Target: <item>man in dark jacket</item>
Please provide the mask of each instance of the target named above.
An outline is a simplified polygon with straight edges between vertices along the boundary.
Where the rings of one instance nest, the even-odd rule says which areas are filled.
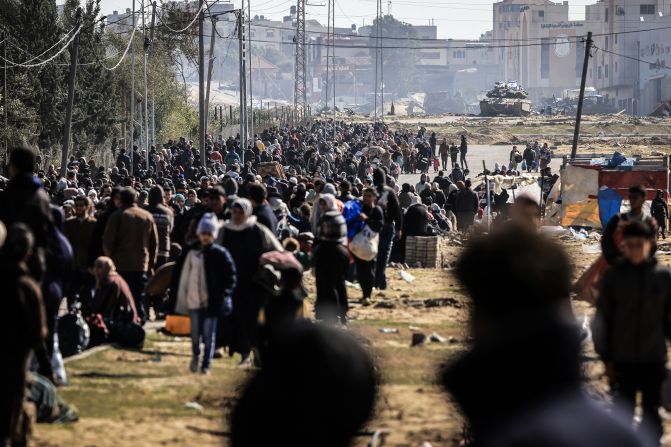
[[[461,141],[459,150],[460,154],[460,164],[462,169],[468,169],[468,164],[466,160],[466,157],[468,149],[466,134],[461,136]]]
[[[656,221],[658,226],[659,232],[664,240],[666,237],[666,233],[667,223],[669,216],[668,206],[664,197],[664,191],[658,190],[655,198],[652,202],[651,207],[651,212],[652,216]]]
[[[456,400],[469,424],[473,445],[484,447],[552,446],[562,447],[625,446],[630,447],[647,445],[638,440],[628,424],[611,415],[590,399],[583,390],[580,357],[581,348],[578,328],[570,309],[571,270],[568,257],[561,248],[529,228],[507,225],[491,235],[472,241],[456,263],[456,274],[472,299],[471,324],[473,340],[467,353],[447,368],[443,375],[443,384]],[[525,293],[501,294],[500,284],[514,284]]]
[[[156,267],[159,267],[169,261],[171,241],[170,236],[174,226],[174,222],[173,213],[165,206],[164,199],[164,192],[162,187],[157,185],[151,188],[148,195],[148,205],[146,209],[152,216],[156,225],[158,238],[158,253]]]
[[[470,189],[471,184],[470,180],[466,180],[466,182],[457,182],[457,186],[459,191],[456,197],[455,206],[455,213],[457,218],[458,230],[465,233],[473,226],[475,215],[478,211],[479,206],[478,195]]]
[[[667,347],[666,340],[671,334],[671,270],[658,264],[652,253],[654,229],[642,221],[632,221],[623,228],[623,260],[609,269],[604,276],[593,327],[593,337],[596,350],[606,366],[606,373],[610,380],[615,402],[633,419],[637,393],[641,391],[643,415],[640,428],[654,445],[658,445],[663,432],[662,423],[658,410],[660,405],[662,384],[666,376]]]
[[[253,207],[253,215],[256,216],[259,223],[264,225],[274,234],[276,234],[278,222],[276,217],[267,201],[268,194],[265,186],[257,183],[253,183],[249,185],[248,191],[249,197]]]
[[[656,223],[651,216],[643,212],[643,206],[645,202],[647,192],[645,188],[639,185],[634,185],[629,190],[630,211],[625,213],[620,213],[611,218],[604,230],[601,241],[602,253],[609,265],[614,265],[622,260],[622,254],[620,250],[620,244],[623,227],[628,223],[634,221],[643,221],[656,230]],[[656,250],[656,237],[653,237],[653,255]]]
[[[96,219],[90,215],[92,208],[90,200],[86,197],[80,196],[75,199],[75,216],[65,221],[63,228],[63,232],[72,246],[74,258],[74,272],[69,290],[67,296],[71,303],[75,295],[93,288],[94,278],[89,272],[90,262],[89,251],[92,245],[92,239],[94,231],[96,227]],[[90,294],[85,298],[90,298]]]
[[[120,193],[120,200],[121,208],[114,212],[110,217],[103,236],[103,246],[104,254],[113,260],[120,274],[127,282],[132,292],[138,314],[142,320],[146,322],[147,316],[143,301],[143,292],[147,273],[155,268],[158,245],[158,236],[156,226],[151,214],[137,206],[137,194],[135,190],[129,187],[123,189]]]
[[[379,239],[378,252],[376,264],[375,286],[381,290],[385,290],[387,286],[386,270],[394,240],[400,240],[402,236],[403,220],[403,212],[396,192],[386,184],[386,174],[384,170],[380,168],[376,168],[373,173],[373,183],[378,194],[377,205],[384,211],[384,224],[379,234]]]

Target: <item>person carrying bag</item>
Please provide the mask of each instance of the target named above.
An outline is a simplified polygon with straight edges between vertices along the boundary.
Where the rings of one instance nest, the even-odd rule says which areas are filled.
[[[384,214],[381,208],[377,204],[377,193],[375,189],[371,188],[367,188],[363,190],[362,209],[359,215],[359,220],[365,222],[365,226],[355,235],[350,244],[350,250],[353,255],[356,265],[357,277],[363,293],[362,304],[367,305],[371,305],[371,299],[372,291],[375,281],[375,265],[378,252],[379,237],[379,233],[384,224]]]

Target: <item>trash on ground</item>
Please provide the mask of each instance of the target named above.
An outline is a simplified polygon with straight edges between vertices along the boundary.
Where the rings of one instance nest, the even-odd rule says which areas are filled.
[[[399,329],[397,328],[380,328],[379,331],[380,333],[387,334],[397,334],[399,333]]]
[[[399,274],[400,279],[404,280],[409,283],[412,283],[415,279],[415,277],[407,272],[405,271],[400,271]]]
[[[586,254],[600,254],[601,252],[601,245],[598,243],[594,243],[596,244],[584,245],[582,247],[582,252]]]
[[[397,306],[394,303],[388,300],[381,300],[376,303],[373,307],[379,309],[393,309]]]
[[[434,332],[435,333],[430,334],[429,337],[429,341],[433,342],[434,343],[443,343],[447,342],[447,339]]]
[[[359,284],[358,283],[354,283],[347,281],[345,281],[345,284],[347,288],[353,288],[351,289],[361,290],[361,288]]]
[[[424,344],[426,340],[426,335],[420,332],[414,332],[412,335],[411,343],[411,347],[413,347],[420,346]]]
[[[191,409],[201,412],[204,411],[204,407],[200,404],[197,402],[189,402],[185,404],[185,407]]]

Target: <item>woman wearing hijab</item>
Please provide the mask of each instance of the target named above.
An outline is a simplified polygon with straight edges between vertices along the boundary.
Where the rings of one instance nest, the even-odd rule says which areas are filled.
[[[321,210],[321,217],[318,224],[313,252],[317,291],[317,298],[315,306],[317,319],[335,323],[339,319],[341,324],[346,324],[348,307],[345,279],[349,264],[349,256],[347,248],[347,228],[345,220],[338,208],[336,199],[333,194],[322,194],[319,199],[318,204]]]
[[[217,243],[226,248],[230,253],[235,263],[237,274],[237,285],[233,295],[233,311],[230,317],[230,324],[224,324],[218,329],[220,344],[229,346],[229,354],[240,353],[242,357],[241,365],[249,365],[255,329],[261,307],[263,294],[259,285],[255,284],[253,278],[259,267],[259,260],[262,254],[271,251],[283,251],[282,245],[268,228],[258,223],[256,217],[252,215],[253,209],[251,202],[243,198],[237,198],[231,206],[231,219],[227,221],[219,235]],[[225,320],[220,317],[219,321]]]

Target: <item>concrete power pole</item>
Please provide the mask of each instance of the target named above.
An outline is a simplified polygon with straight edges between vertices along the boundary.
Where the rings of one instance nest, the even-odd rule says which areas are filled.
[[[245,34],[244,23],[245,25],[244,9],[240,9],[238,14],[237,21],[239,48],[239,78],[240,98],[240,141],[242,156],[241,154],[243,165],[246,161],[244,156],[247,146],[246,112],[247,99],[246,101],[246,57]]]
[[[61,164],[60,173],[61,177],[66,177],[70,143],[73,106],[75,87],[79,44],[82,21],[82,10],[79,6],[76,11],[76,32],[77,34],[72,43],[71,51],[69,75],[68,86],[68,97],[66,107],[65,119],[63,137]]]
[[[305,29],[305,0],[297,0],[297,12],[296,29],[295,44],[296,48],[295,61],[295,74],[294,97],[294,109],[305,111],[307,103],[306,76],[306,53],[305,48],[306,44]]]
[[[205,65],[204,42],[204,0],[200,0],[199,4],[200,8],[199,13],[199,61],[198,65],[199,71],[199,140],[201,163],[202,168],[206,168],[206,152],[205,148],[206,136],[206,129],[205,92]]]
[[[591,47],[593,42],[592,39],[592,32],[588,32],[587,38],[585,44],[585,51],[580,90],[574,133],[571,155],[571,160],[576,157],[580,128],[586,83],[587,73]]]
[[[131,45],[131,81],[130,104],[130,124],[129,129],[130,133],[129,144],[129,155],[131,162],[130,171],[129,173],[132,177],[134,168],[134,161],[133,159],[134,153],[133,149],[134,145],[135,108],[136,101],[135,96],[135,44],[134,41]],[[136,21],[135,0],[132,1],[132,31],[135,31]],[[134,39],[134,32],[130,32],[133,39]]]

